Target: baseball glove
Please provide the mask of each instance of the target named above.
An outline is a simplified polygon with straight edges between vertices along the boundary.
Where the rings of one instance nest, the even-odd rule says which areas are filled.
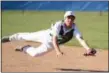
[[[89,53],[84,53],[84,56],[95,56],[95,55],[97,52],[93,47]]]

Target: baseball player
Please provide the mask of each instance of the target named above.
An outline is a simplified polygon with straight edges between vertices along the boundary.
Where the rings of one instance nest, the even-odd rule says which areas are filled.
[[[16,48],[15,50],[17,51],[24,52],[28,54],[33,57],[36,56],[42,55],[43,54],[54,49],[55,49],[57,57],[58,56],[64,55],[63,54],[63,53],[60,49],[59,45],[63,44],[67,42],[73,38],[74,36],[86,50],[86,53],[83,54],[86,56],[92,56],[96,54],[96,50],[92,48],[89,47],[83,38],[81,33],[79,32],[77,27],[75,23],[74,22],[75,18],[76,18],[75,14],[71,11],[66,11],[64,15],[64,20],[56,22],[57,23],[52,24],[51,28],[49,29],[36,32],[28,33],[30,32],[26,33],[17,33],[7,37],[3,37],[1,41],[2,41],[2,43],[8,42],[16,40],[21,40],[30,41],[39,42],[42,44],[38,47],[34,47],[30,45],[26,45],[20,48]]]

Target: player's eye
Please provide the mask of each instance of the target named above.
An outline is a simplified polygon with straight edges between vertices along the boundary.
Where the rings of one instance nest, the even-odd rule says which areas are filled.
[[[73,16],[68,16],[68,19],[75,20],[75,17]]]

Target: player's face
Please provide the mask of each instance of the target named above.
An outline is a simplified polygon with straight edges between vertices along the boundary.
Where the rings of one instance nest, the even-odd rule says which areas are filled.
[[[71,27],[74,22],[75,18],[74,16],[68,16],[67,18],[66,16],[65,23],[67,27]]]

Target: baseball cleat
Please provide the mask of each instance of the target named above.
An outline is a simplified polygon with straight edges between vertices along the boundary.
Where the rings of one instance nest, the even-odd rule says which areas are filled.
[[[32,46],[28,45],[25,45],[27,46],[19,47],[15,48],[15,51],[17,51],[21,52],[25,49]]]
[[[2,43],[9,42],[10,42],[9,38],[10,37],[6,36],[2,38],[1,41]]]
[[[15,48],[15,52],[16,51],[22,52],[23,50],[23,48],[22,47],[19,47]]]

